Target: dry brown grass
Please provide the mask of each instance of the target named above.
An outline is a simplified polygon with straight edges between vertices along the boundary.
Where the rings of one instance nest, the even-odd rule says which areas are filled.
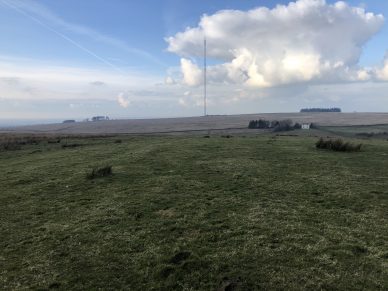
[[[96,122],[82,122],[71,124],[56,124],[16,127],[11,129],[7,129],[8,132],[14,133],[55,134],[127,134],[144,134],[167,133],[177,133],[191,131],[206,131],[210,130],[221,131],[231,131],[235,130],[244,131],[247,127],[250,120],[255,119],[277,120],[286,119],[290,119],[294,122],[303,123],[315,123],[326,126],[366,125],[379,124],[388,124],[388,113],[267,113],[263,114],[227,115],[220,115],[201,117],[177,118],[149,119],[116,120]]]
[[[44,143],[47,144],[60,144],[62,140],[66,143],[61,146],[66,147],[70,147],[73,145],[67,143],[68,140],[77,139],[97,138],[106,137],[111,137],[108,135],[101,135],[93,134],[95,135],[75,134],[61,134],[45,133],[47,134],[39,133],[29,133],[19,132],[15,131],[17,132],[0,133],[0,151],[19,150],[24,146],[29,145],[36,145]]]

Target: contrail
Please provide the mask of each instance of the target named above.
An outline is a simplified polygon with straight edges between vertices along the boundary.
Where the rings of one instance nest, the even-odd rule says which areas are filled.
[[[91,51],[75,41],[67,36],[56,30],[52,28],[35,17],[29,14],[15,6],[11,4],[5,0],[1,0],[3,4],[27,17],[59,36],[65,40],[69,42],[83,51],[107,65],[124,75],[127,73],[110,62]]]

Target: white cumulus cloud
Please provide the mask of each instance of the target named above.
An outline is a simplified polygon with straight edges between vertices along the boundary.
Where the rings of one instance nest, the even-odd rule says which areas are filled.
[[[381,68],[376,69],[376,71],[375,73],[378,79],[382,81],[388,81],[388,52],[387,52],[385,57],[383,67]]]
[[[197,86],[201,83],[202,79],[202,72],[197,65],[190,60],[188,59],[182,58],[181,61],[181,68],[183,76],[184,83],[190,86]]]
[[[125,94],[121,92],[118,96],[117,99],[118,102],[121,107],[126,108],[130,105],[130,100],[126,97],[124,96]]]
[[[171,76],[167,76],[165,79],[165,84],[168,85],[175,85],[176,83],[176,82]]]
[[[362,7],[353,7],[342,1],[330,5],[324,0],[299,0],[285,5],[278,5],[272,9],[261,7],[247,11],[231,10],[223,10],[211,15],[204,15],[197,26],[178,33],[174,36],[166,38],[168,45],[168,50],[181,56],[181,68],[184,83],[191,86],[200,85],[202,70],[189,58],[202,57],[203,51],[203,41],[205,34],[207,40],[208,57],[220,61],[221,64],[209,67],[209,82],[223,82],[241,84],[260,87],[269,87],[286,84],[314,81],[327,82],[342,80],[347,81],[365,81],[371,78],[371,73],[358,65],[363,46],[380,30],[384,23],[384,16],[366,12]]]

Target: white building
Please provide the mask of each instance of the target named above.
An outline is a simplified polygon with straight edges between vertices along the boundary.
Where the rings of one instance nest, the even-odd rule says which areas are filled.
[[[303,123],[301,128],[304,129],[308,130],[309,128],[310,130],[311,123]]]

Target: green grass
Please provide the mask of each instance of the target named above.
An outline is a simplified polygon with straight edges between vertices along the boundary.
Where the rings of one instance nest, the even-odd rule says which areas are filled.
[[[333,290],[388,289],[388,141],[368,141],[359,153],[330,152],[315,149],[316,138],[267,136],[222,138],[208,137],[121,137],[122,143],[115,143],[116,138],[72,140],[67,142],[83,145],[72,148],[62,148],[60,144],[22,146],[22,150],[0,152],[0,281],[0,289],[48,289],[57,288],[65,290],[127,289],[136,290],[214,290],[218,288],[247,290],[262,289],[320,289]],[[113,175],[92,180],[85,178],[92,169],[104,165],[112,165]]]

